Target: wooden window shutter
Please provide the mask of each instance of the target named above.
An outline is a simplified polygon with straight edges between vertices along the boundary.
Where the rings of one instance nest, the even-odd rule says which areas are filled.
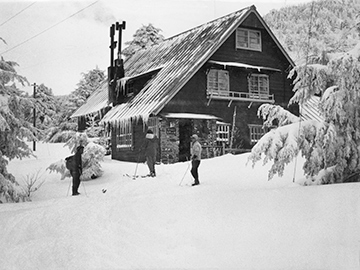
[[[207,78],[207,86],[208,90],[218,90],[218,85],[217,74],[217,70],[213,69],[210,69]]]
[[[229,76],[228,71],[222,70],[218,70],[218,80],[219,90],[224,91],[229,91]]]

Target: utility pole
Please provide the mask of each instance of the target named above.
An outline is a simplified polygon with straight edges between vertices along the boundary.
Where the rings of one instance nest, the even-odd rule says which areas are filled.
[[[33,125],[35,129],[36,126],[36,109],[35,102],[34,100],[33,116]],[[36,96],[36,86],[37,86],[35,82],[33,85],[33,97],[35,100]],[[34,138],[33,143],[33,151],[36,151],[36,142]]]

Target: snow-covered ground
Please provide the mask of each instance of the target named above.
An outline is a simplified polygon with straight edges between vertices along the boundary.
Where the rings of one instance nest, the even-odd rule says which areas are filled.
[[[70,179],[60,180],[59,174],[45,172],[45,168],[51,163],[69,155],[70,151],[61,144],[39,144],[36,153],[39,157],[12,161],[8,168],[20,182],[23,177],[39,171],[46,183],[33,195],[33,202],[13,204],[1,204],[0,209],[0,269],[301,269],[360,269],[359,205],[360,201],[360,184],[356,183],[336,185],[305,187],[293,182],[294,164],[289,165],[282,178],[276,177],[272,181],[267,180],[268,165],[262,166],[261,162],[253,169],[250,164],[246,166],[248,154],[234,156],[229,155],[202,161],[199,169],[201,186],[189,187],[192,181],[190,173],[186,173],[182,186],[178,186],[188,167],[188,163],[156,166],[158,177],[131,179],[123,174],[134,174],[136,164],[116,161],[106,157],[103,167],[104,175],[98,179],[85,182],[80,187],[81,196],[67,196]],[[302,161],[298,159],[295,179],[302,179]],[[139,174],[147,174],[146,164],[139,164],[138,169]]]

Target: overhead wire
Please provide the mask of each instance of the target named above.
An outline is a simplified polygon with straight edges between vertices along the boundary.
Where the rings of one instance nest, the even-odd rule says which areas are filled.
[[[11,17],[2,23],[1,22],[0,27],[8,22],[17,16],[24,11],[29,8],[37,2],[33,2],[33,3],[29,5],[17,13],[15,14]]]
[[[17,48],[35,38],[48,31],[62,23],[78,14],[88,8],[97,3],[99,0],[96,1],[78,11],[64,19],[53,25],[49,27],[37,34],[20,43],[9,49],[0,53],[0,55],[8,52],[13,50],[13,49]]]

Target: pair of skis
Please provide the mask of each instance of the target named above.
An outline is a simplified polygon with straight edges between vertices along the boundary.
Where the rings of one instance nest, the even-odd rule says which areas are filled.
[[[149,175],[132,175],[132,176],[128,174],[123,175],[133,179],[134,180],[136,180],[136,178],[143,178],[152,177]]]

